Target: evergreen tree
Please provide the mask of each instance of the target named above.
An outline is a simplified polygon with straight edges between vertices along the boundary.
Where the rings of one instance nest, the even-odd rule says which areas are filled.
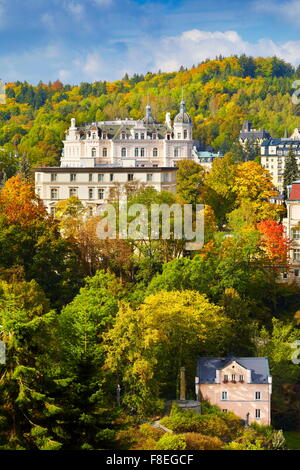
[[[299,173],[297,162],[291,146],[289,152],[285,165],[284,173],[283,178],[284,194],[284,198],[287,198],[287,186],[292,184],[293,181],[297,180]]]

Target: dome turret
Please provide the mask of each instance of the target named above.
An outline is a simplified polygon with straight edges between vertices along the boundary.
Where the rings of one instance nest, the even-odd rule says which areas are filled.
[[[180,104],[180,111],[176,116],[174,120],[174,123],[178,123],[191,124],[192,122],[191,118],[187,112],[186,111],[186,104],[183,98]]]

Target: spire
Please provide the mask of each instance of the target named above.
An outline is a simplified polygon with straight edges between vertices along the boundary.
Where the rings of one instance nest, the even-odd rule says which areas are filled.
[[[184,114],[186,111],[186,104],[184,100],[184,90],[182,86],[182,95],[180,105],[180,113]]]

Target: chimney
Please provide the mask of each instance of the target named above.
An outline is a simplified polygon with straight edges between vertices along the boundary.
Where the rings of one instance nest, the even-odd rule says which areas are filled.
[[[181,367],[180,370],[180,400],[186,400],[186,380],[185,371],[185,367]]]

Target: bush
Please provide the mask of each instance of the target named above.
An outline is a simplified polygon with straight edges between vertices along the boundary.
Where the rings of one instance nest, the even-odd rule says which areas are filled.
[[[157,442],[163,435],[164,433],[162,430],[155,428],[148,424],[144,424],[138,427],[132,427],[125,430],[119,431],[117,435],[118,447],[122,449],[139,450],[154,450]]]
[[[187,433],[183,436],[185,437],[186,445],[186,449],[189,450],[218,450],[222,449],[223,445],[223,443],[219,438],[215,437],[206,436],[201,434],[195,433]]]
[[[185,438],[184,436],[179,434],[177,435],[170,433],[165,433],[156,444],[155,450],[185,450],[186,448],[186,443]]]

